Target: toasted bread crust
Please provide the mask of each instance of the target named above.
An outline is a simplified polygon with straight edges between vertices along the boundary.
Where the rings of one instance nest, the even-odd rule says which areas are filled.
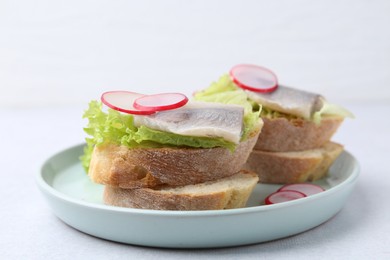
[[[256,142],[258,133],[247,140],[239,144],[234,152],[232,152],[225,148],[198,149],[194,148],[138,148],[130,149],[124,146],[108,145],[95,147],[90,164],[89,175],[93,181],[101,184],[131,189],[135,188],[150,187],[154,187],[164,183],[173,186],[180,186],[205,182],[215,180],[233,175],[239,171],[245,163]]]
[[[300,151],[317,148],[322,146],[329,141],[344,119],[340,117],[324,117],[318,125],[313,122],[297,118],[294,119],[278,118],[271,119],[267,118],[263,118],[264,124],[260,135],[254,149],[257,150],[275,152]]]
[[[162,210],[218,210],[244,207],[253,189],[257,183],[258,177],[255,173],[251,173],[246,171],[242,171],[232,176],[209,182],[188,186],[198,187],[197,191],[192,190],[191,187],[184,186],[177,189],[162,189],[158,188],[154,189],[149,188],[131,189],[122,189],[117,187],[107,186],[105,188],[103,197],[105,204],[115,206],[136,208]],[[211,190],[208,185],[218,185]],[[227,183],[232,181],[236,184],[231,185]]]
[[[326,175],[328,169],[343,150],[343,146],[332,142],[328,142],[324,146],[320,148],[296,152],[269,152],[254,150],[251,154],[244,168],[254,171],[259,175],[260,182],[265,183],[284,184],[318,180]]]

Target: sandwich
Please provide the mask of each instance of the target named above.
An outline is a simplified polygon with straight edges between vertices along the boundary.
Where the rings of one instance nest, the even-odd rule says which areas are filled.
[[[213,83],[207,88],[194,94],[195,101],[216,102],[226,103],[235,102],[235,95],[246,95],[246,101],[250,103],[253,112],[258,112],[264,123],[261,133],[247,162],[245,168],[256,172],[260,178],[260,182],[280,184],[314,181],[323,178],[334,161],[343,150],[343,146],[330,140],[346,117],[354,117],[351,113],[343,107],[330,103],[321,95],[282,85],[278,83],[275,75],[267,69],[254,65],[243,64],[233,67],[229,74],[223,75],[218,81]]]
[[[90,136],[85,139],[87,143],[81,160],[86,171],[93,182],[105,185],[103,200],[108,205],[137,208],[163,210],[211,210],[244,207],[259,177],[252,172],[242,169],[256,142],[263,124],[257,113],[238,105],[190,101],[182,94],[170,93],[155,95],[143,95],[126,91],[111,91],[103,94],[100,101],[91,101],[83,116],[88,120],[88,124],[84,130]]]

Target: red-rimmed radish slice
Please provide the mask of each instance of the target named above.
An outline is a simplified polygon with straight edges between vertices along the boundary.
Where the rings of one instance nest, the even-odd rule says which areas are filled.
[[[275,90],[278,85],[278,81],[276,75],[270,70],[266,68],[255,65],[247,64],[241,64],[233,67],[230,71],[230,75],[234,83],[240,87],[244,89],[256,92],[271,92]]]
[[[287,191],[278,191],[273,193],[266,197],[265,202],[266,205],[274,204],[279,203],[285,202],[289,201],[306,197],[307,196],[303,193],[298,191],[289,191],[285,190]]]
[[[115,110],[126,113],[140,115],[147,115],[152,114],[155,112],[153,111],[148,111],[136,109],[133,105],[136,99],[144,96],[143,94],[135,93],[136,92],[122,91],[109,91],[102,94],[101,99],[102,102],[109,107]]]
[[[152,112],[168,110],[179,108],[183,106],[188,102],[188,98],[184,94],[178,93],[160,93],[162,94],[147,95],[137,98],[134,102],[134,107],[140,110],[147,111],[154,111]]]
[[[288,191],[286,190],[293,191],[298,191],[306,195],[307,196],[313,195],[324,191],[324,189],[320,186],[315,184],[309,183],[299,183],[295,184],[288,184],[281,187],[278,191]]]

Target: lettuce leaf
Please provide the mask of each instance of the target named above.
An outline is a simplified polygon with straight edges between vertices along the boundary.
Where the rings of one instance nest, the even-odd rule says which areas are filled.
[[[343,117],[354,118],[354,116],[351,112],[344,108],[338,105],[326,102],[324,102],[324,104],[322,108],[318,111],[313,114],[312,119],[316,124],[320,124],[322,117],[327,116],[338,116]]]
[[[185,136],[154,130],[144,126],[137,128],[134,124],[132,115],[121,113],[115,110],[109,109],[105,113],[102,109],[102,104],[97,101],[91,101],[88,108],[82,117],[88,119],[88,123],[84,130],[89,136],[85,139],[87,144],[84,150],[84,154],[80,157],[84,169],[88,172],[92,152],[95,145],[103,145],[108,143],[112,143],[120,145],[124,145],[130,148],[143,147],[155,147],[178,146],[202,148],[225,147],[233,152],[237,145],[222,138],[216,138]]]
[[[228,75],[222,75],[217,82],[213,82],[209,87],[199,92],[194,95],[195,100],[227,104],[234,104],[239,105],[244,107],[244,130],[242,140],[244,140],[248,138],[252,132],[256,131],[260,128],[260,123],[259,119],[262,107],[259,105],[255,104],[250,100],[248,98],[246,93],[242,89],[237,87],[232,81]]]

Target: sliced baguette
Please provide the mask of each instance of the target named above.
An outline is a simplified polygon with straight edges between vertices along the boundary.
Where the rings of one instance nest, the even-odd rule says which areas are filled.
[[[343,117],[326,117],[322,119],[320,124],[316,124],[313,122],[298,118],[294,119],[287,119],[282,117],[273,119],[263,118],[264,124],[260,135],[254,149],[256,150],[276,152],[301,151],[317,148],[322,146],[329,141],[340,125],[343,121]]]
[[[295,183],[318,180],[326,175],[328,169],[343,150],[343,146],[332,142],[328,142],[321,148],[295,152],[269,152],[254,150],[249,157],[247,162],[244,168],[251,170],[257,173],[261,182],[278,184]]]
[[[124,146],[110,145],[95,147],[91,159],[89,171],[89,175],[92,180],[97,183],[129,189],[147,187],[154,187],[164,183],[173,186],[180,186],[205,182],[215,180],[233,175],[239,171],[245,163],[255,144],[258,137],[259,131],[247,140],[239,144],[234,152],[232,152],[225,148],[198,149],[196,148],[140,148],[130,149]]]
[[[178,187],[161,187],[153,189],[149,188],[131,189],[125,189],[109,186],[105,187],[103,200],[105,204],[114,206],[136,208],[160,210],[216,210],[238,208],[245,206],[251,193],[258,181],[258,176],[254,173],[242,170],[238,173],[231,176],[217,180],[194,185],[190,185]]]

